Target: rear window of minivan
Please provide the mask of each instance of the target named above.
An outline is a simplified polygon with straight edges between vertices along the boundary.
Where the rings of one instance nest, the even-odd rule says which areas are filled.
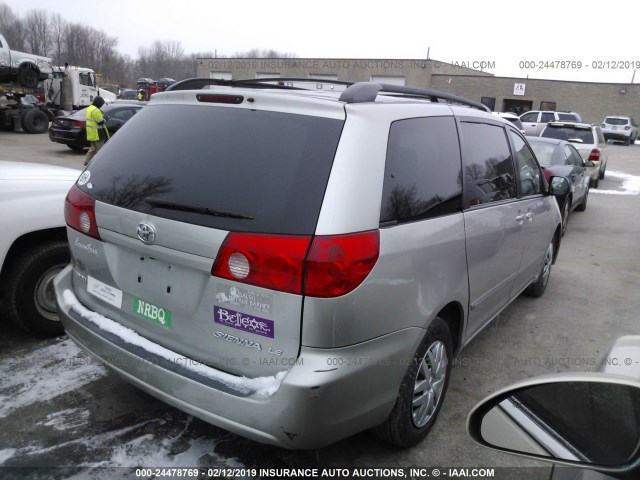
[[[594,144],[599,142],[594,140],[594,136],[591,128],[578,128],[563,126],[558,126],[548,125],[542,133],[541,137],[558,139],[568,141],[577,140],[581,140],[581,143],[588,144]]]
[[[261,233],[314,234],[323,198],[343,124],[342,120],[303,115],[237,108],[196,105],[149,105],[142,110],[105,145],[89,166],[91,180],[80,188],[98,201],[168,219],[225,230]]]

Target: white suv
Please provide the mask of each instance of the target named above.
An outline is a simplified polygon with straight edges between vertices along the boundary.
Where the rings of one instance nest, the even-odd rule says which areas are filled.
[[[578,113],[574,112],[542,111],[530,111],[521,115],[520,118],[526,135],[531,136],[539,136],[548,122],[557,121],[582,122],[582,118]]]
[[[607,116],[603,121],[601,127],[605,140],[612,140],[621,141],[628,146],[636,141],[638,134],[638,126],[632,117],[612,116]]]

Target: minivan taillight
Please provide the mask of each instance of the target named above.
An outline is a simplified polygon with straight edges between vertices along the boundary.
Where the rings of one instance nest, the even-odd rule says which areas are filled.
[[[212,275],[230,280],[285,292],[320,297],[336,297],[348,293],[361,284],[371,271],[379,256],[379,233],[377,230],[363,233],[333,236],[296,236],[230,233],[223,243],[211,271]]]
[[[314,238],[307,260],[306,270],[305,295],[320,297],[337,297],[350,292],[360,285],[372,270],[379,256],[379,230],[354,234],[334,236],[318,236]]]
[[[589,161],[599,161],[600,159],[600,150],[597,148],[593,148],[595,149],[592,149],[588,158]]]
[[[74,184],[70,190],[65,200],[65,221],[70,227],[94,238],[100,239],[95,216],[95,199],[83,192]]]
[[[212,269],[212,275],[231,280],[254,285],[261,287],[297,294],[302,294],[302,284],[304,260],[311,240],[310,236],[291,236],[255,234],[229,233],[222,245]]]

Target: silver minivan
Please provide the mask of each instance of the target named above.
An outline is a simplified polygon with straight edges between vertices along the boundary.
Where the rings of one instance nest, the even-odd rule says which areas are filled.
[[[318,448],[369,428],[397,446],[413,446],[425,437],[441,408],[451,372],[452,357],[524,290],[535,297],[544,293],[560,244],[561,216],[553,194],[567,194],[567,181],[553,176],[549,187],[523,135],[511,124],[487,112],[481,104],[437,92],[371,83],[353,84],[340,93],[294,90],[265,83],[206,80],[187,80],[156,96],[100,151],[68,194],[65,210],[72,262],[55,280],[59,313],[69,336],[129,382],[172,405],[213,424],[255,440],[292,449]],[[461,105],[438,103],[438,97]]]

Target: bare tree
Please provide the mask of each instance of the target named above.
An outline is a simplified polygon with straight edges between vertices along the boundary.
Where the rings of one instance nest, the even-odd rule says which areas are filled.
[[[3,2],[4,3],[0,3],[0,31],[9,43],[10,47],[17,50],[25,50],[25,40],[23,34],[24,29],[22,20],[17,16],[16,16],[11,8]]]
[[[272,49],[263,49],[256,48],[243,52],[236,52],[235,57],[238,58],[297,58],[297,54],[293,53],[285,52],[280,52],[276,50]]]
[[[51,38],[48,14],[46,10],[38,9],[40,10],[30,10],[26,16],[25,27],[26,38],[32,53],[44,56],[48,56]]]
[[[53,51],[55,52],[54,58],[55,64],[59,65],[63,64],[62,59],[65,31],[67,23],[58,12],[50,16],[50,27]]]

